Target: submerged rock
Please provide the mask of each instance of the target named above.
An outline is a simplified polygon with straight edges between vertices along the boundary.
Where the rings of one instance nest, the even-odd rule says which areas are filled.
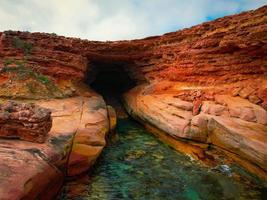
[[[223,165],[219,165],[211,169],[213,171],[218,171],[225,174],[230,177],[232,176],[231,168],[227,165],[225,164]]]
[[[128,153],[125,155],[125,160],[129,161],[134,159],[138,159],[145,155],[145,151],[141,150],[137,150],[135,151],[126,152]]]

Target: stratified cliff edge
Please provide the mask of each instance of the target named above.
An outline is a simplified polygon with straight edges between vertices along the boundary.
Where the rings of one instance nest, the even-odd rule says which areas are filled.
[[[93,143],[89,126],[86,120],[93,121],[90,126],[98,126],[91,117],[96,113],[91,110],[97,109],[94,104],[85,108],[86,101],[98,96],[92,92],[82,96],[80,83],[85,82],[89,85],[93,82],[97,74],[106,71],[113,71],[123,70],[129,77],[129,81],[135,82],[136,87],[124,93],[124,100],[126,108],[131,115],[139,120],[176,149],[182,150],[204,160],[206,153],[210,147],[220,148],[248,169],[266,179],[267,159],[267,33],[267,5],[256,10],[222,18],[179,31],[158,36],[137,40],[109,42],[101,42],[69,38],[53,34],[7,31],[0,33],[0,98],[5,99],[18,99],[22,100],[37,99],[66,98],[77,96],[70,105],[79,105],[79,112],[84,109],[90,110],[82,115],[89,115],[83,120],[79,119],[81,124],[85,124],[81,131],[82,135],[78,143],[90,144],[90,148],[85,145],[76,146],[80,154],[75,157],[75,151],[70,159],[75,165],[76,160],[84,169],[88,169],[88,163],[79,160],[81,155],[87,154],[91,147],[95,160],[105,144],[104,138],[106,126],[103,121],[107,120],[106,111],[100,111],[99,117],[95,116],[104,125],[98,130],[102,141]],[[64,142],[71,146],[73,134],[67,134],[69,139]],[[80,170],[75,166],[69,173],[77,174]],[[96,138],[98,134],[96,128],[91,128]],[[193,150],[185,150],[184,145],[191,146]],[[54,116],[58,117],[56,113],[60,111],[55,107]],[[62,112],[70,108],[62,108]],[[62,166],[56,163],[55,167]],[[101,108],[105,108],[102,102]],[[5,143],[2,139],[0,144]]]
[[[204,83],[208,84],[219,83],[228,83],[240,81],[253,78],[260,78],[266,76],[266,14],[267,6],[260,8],[260,9],[222,18],[186,29],[161,36],[152,37],[140,40],[109,42],[97,42],[64,37],[51,34],[7,31],[1,34],[1,52],[0,56],[2,65],[8,59],[27,60],[27,65],[34,67],[35,69],[57,78],[82,80],[87,72],[91,68],[91,64],[103,64],[112,66],[117,63],[123,66],[135,80],[141,81],[145,80],[149,82],[156,80],[180,81],[190,83]]]

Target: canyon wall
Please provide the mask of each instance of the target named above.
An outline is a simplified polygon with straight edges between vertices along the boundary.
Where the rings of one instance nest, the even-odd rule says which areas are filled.
[[[250,11],[222,18],[179,31],[143,39],[126,41],[113,41],[99,42],[65,37],[54,34],[7,31],[0,33],[0,96],[4,101],[8,99],[18,99],[23,100],[65,98],[77,96],[79,112],[85,108],[84,118],[79,118],[71,107],[58,109],[59,105],[55,105],[56,99],[48,104],[54,108],[54,113],[60,113],[55,119],[60,117],[67,118],[72,116],[65,116],[61,113],[66,109],[74,115],[79,122],[75,125],[76,129],[67,135],[72,138],[65,141],[70,147],[74,143],[72,155],[67,156],[72,167],[68,174],[79,174],[81,165],[83,171],[88,169],[100,153],[105,143],[104,138],[107,131],[107,113],[102,99],[95,94],[82,89],[81,83],[93,79],[102,69],[112,71],[115,66],[122,67],[132,81],[136,82],[136,87],[124,94],[124,100],[126,108],[131,115],[146,125],[164,132],[169,141],[180,141],[187,145],[197,149],[192,152],[196,157],[203,159],[209,147],[219,148],[229,153],[237,159],[241,158],[250,164],[257,166],[262,171],[262,177],[266,178],[267,148],[267,12],[267,5],[254,11]],[[60,129],[60,121],[53,127],[61,134],[65,134],[69,131]],[[93,110],[100,110],[96,105],[100,102],[103,110],[99,113]],[[97,96],[99,102],[89,104]],[[56,161],[63,164],[59,155]],[[23,149],[29,144],[22,143]],[[77,101],[70,105],[76,107]],[[76,132],[81,133],[74,139]],[[87,158],[91,156],[90,164]],[[253,169],[256,174],[260,171]],[[65,125],[69,123],[66,119]]]
[[[140,80],[145,79],[149,81],[156,79],[164,79],[175,81],[198,82],[227,82],[231,81],[244,80],[248,75],[256,77],[266,75],[266,60],[265,56],[266,48],[266,14],[267,6],[260,8],[260,9],[218,19],[214,21],[204,23],[184,30],[139,40],[108,42],[98,42],[65,37],[52,34],[39,33],[17,32],[7,31],[1,34],[0,53],[1,63],[8,58],[17,59],[26,58],[30,66],[38,65],[41,70],[53,76],[64,77],[71,74],[73,79],[82,79],[90,62],[109,64],[110,63],[120,63],[130,70],[132,69],[136,73],[136,79]],[[23,44],[15,44],[21,42],[15,40],[20,40],[30,45],[29,52],[25,52]]]
[[[253,80],[260,82],[265,79],[267,71],[266,49],[267,33],[266,35],[267,7],[265,6],[254,11],[245,12],[237,15],[229,16],[195,26],[190,28],[160,36],[151,37],[139,40],[108,42],[98,42],[65,37],[52,34],[7,31],[0,34],[0,66],[9,61],[23,60],[26,66],[49,77],[61,87],[58,88],[68,92],[56,94],[54,96],[72,95],[74,89],[70,82],[84,80],[86,76],[93,76],[93,66],[104,65],[111,68],[115,65],[123,66],[131,78],[135,80],[139,83],[146,82],[164,81],[193,83],[210,85],[227,83],[226,84],[249,80]],[[253,81],[256,90],[254,94],[262,100],[262,105],[266,107],[266,91]],[[0,83],[4,84],[7,79],[2,72]],[[0,94],[7,95],[11,93],[4,90]],[[12,96],[16,91],[15,92],[8,95]]]

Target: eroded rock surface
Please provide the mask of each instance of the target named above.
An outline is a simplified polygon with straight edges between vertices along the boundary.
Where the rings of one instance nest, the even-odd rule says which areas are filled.
[[[8,99],[20,98],[28,101],[34,99],[47,99],[37,102],[42,106],[52,110],[53,125],[44,144],[36,144],[24,141],[0,139],[0,150],[2,159],[0,165],[1,179],[0,188],[4,188],[10,182],[16,182],[11,188],[14,192],[18,188],[25,188],[11,194],[21,199],[22,192],[26,199],[33,199],[46,190],[36,184],[28,185],[29,179],[33,181],[37,170],[40,177],[47,173],[54,177],[59,177],[59,182],[65,174],[75,175],[85,171],[93,164],[105,145],[105,135],[109,126],[113,128],[114,120],[109,123],[107,119],[107,109],[102,98],[94,93],[82,89],[80,82],[85,81],[90,84],[100,70],[112,71],[114,67],[119,67],[124,70],[132,81],[138,86],[124,95],[125,104],[130,114],[144,122],[146,126],[151,125],[160,130],[156,133],[159,137],[164,132],[164,140],[170,143],[178,144],[182,146],[179,150],[186,148],[186,152],[191,152],[201,159],[205,158],[205,150],[212,145],[218,147],[243,159],[266,171],[266,131],[267,122],[266,118],[267,100],[267,44],[267,6],[255,10],[222,18],[179,31],[163,35],[138,40],[109,42],[101,42],[69,38],[53,34],[7,31],[0,33],[0,97]],[[27,167],[25,159],[36,161],[32,171],[25,175],[19,170],[19,166]],[[2,198],[12,198],[6,193],[1,191]],[[24,178],[19,182],[14,181],[22,174]],[[20,163],[15,162],[17,156],[22,158]],[[49,180],[45,179],[44,185],[49,185]],[[11,168],[12,174],[6,169]],[[195,150],[189,150],[193,145]]]
[[[91,91],[87,91],[88,98],[82,96],[65,99],[34,101],[39,105],[52,111],[53,125],[44,143],[40,144],[15,139],[11,140],[5,139],[0,139],[0,150],[1,154],[0,169],[1,174],[0,179],[0,199],[53,199],[62,185],[64,177],[68,175],[71,176],[84,172],[90,168],[105,145],[105,139],[108,128],[108,120],[104,102],[102,97]]]
[[[249,161],[254,163],[264,170],[267,168],[267,128],[266,123],[267,111],[261,107],[252,103],[248,100],[240,97],[235,97],[228,95],[214,95],[214,101],[203,101],[200,105],[200,110],[198,114],[194,115],[193,110],[195,102],[185,101],[176,96],[173,90],[160,95],[156,92],[151,92],[151,86],[144,85],[135,88],[125,94],[125,104],[128,111],[131,115],[145,123],[148,123],[160,129],[177,139],[182,139],[196,146],[196,142],[210,144],[214,145],[238,155]],[[200,89],[205,92],[205,86]],[[149,95],[146,90],[150,91]],[[175,89],[175,82],[173,86]]]
[[[42,143],[45,141],[47,134],[50,130],[52,126],[51,110],[32,104],[20,103],[12,102],[8,102],[4,104],[0,104],[0,137],[11,138],[21,138],[19,139],[35,142]]]
[[[0,66],[13,60],[18,61],[25,60],[25,66],[39,73],[49,77],[51,81],[59,90],[57,94],[50,94],[57,97],[67,95],[71,95],[75,93],[73,83],[82,80],[86,77],[94,76],[95,72],[94,67],[103,66],[112,68],[116,65],[122,66],[132,79],[138,82],[146,81],[150,83],[161,80],[178,82],[182,82],[213,85],[219,83],[226,84],[255,79],[261,80],[266,78],[267,67],[266,52],[266,21],[267,5],[254,11],[250,11],[235,15],[229,16],[179,31],[163,35],[138,40],[109,42],[101,42],[84,40],[73,38],[68,38],[52,34],[19,32],[8,31],[1,34],[0,43]],[[240,85],[240,95],[248,98],[252,101],[263,106],[267,106],[266,93],[266,89],[260,85],[252,83],[248,89],[246,85]],[[13,88],[13,96],[19,95],[23,91],[32,91],[30,96],[34,96],[34,88],[31,87],[32,83],[24,88],[19,88],[19,93],[15,83],[8,83],[9,78],[8,73],[1,73],[0,84]],[[47,83],[37,87],[39,91],[42,87],[50,87]],[[0,89],[0,95],[5,96],[7,92]],[[39,80],[34,81],[34,85],[39,84]],[[67,94],[59,91],[68,91]],[[35,94],[37,99],[40,94]],[[29,97],[25,93],[23,97]],[[19,42],[20,46],[15,45]],[[47,91],[53,91],[51,88]],[[227,89],[223,87],[222,90]]]
[[[72,151],[70,155],[68,167],[68,175],[71,176],[77,175],[88,170],[94,163],[102,151],[106,143],[105,139],[107,134],[109,130],[109,122],[107,114],[106,105],[104,101],[95,97],[90,98],[90,100],[85,99],[82,106],[84,111],[82,115],[80,120],[80,124],[77,129],[75,137],[73,141]]]

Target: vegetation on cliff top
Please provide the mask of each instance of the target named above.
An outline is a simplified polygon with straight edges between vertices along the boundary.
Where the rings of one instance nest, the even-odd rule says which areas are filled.
[[[0,92],[0,96],[4,97],[19,98],[35,99],[46,98],[62,98],[68,95],[67,92],[62,90],[52,79],[52,78],[41,73],[35,71],[27,65],[26,61],[5,60],[4,65],[0,71],[0,86],[1,84]]]
[[[33,49],[33,47],[31,43],[26,42],[18,37],[16,35],[13,39],[12,43],[13,47],[19,49],[23,51],[25,55],[27,55],[31,54],[31,53]]]

